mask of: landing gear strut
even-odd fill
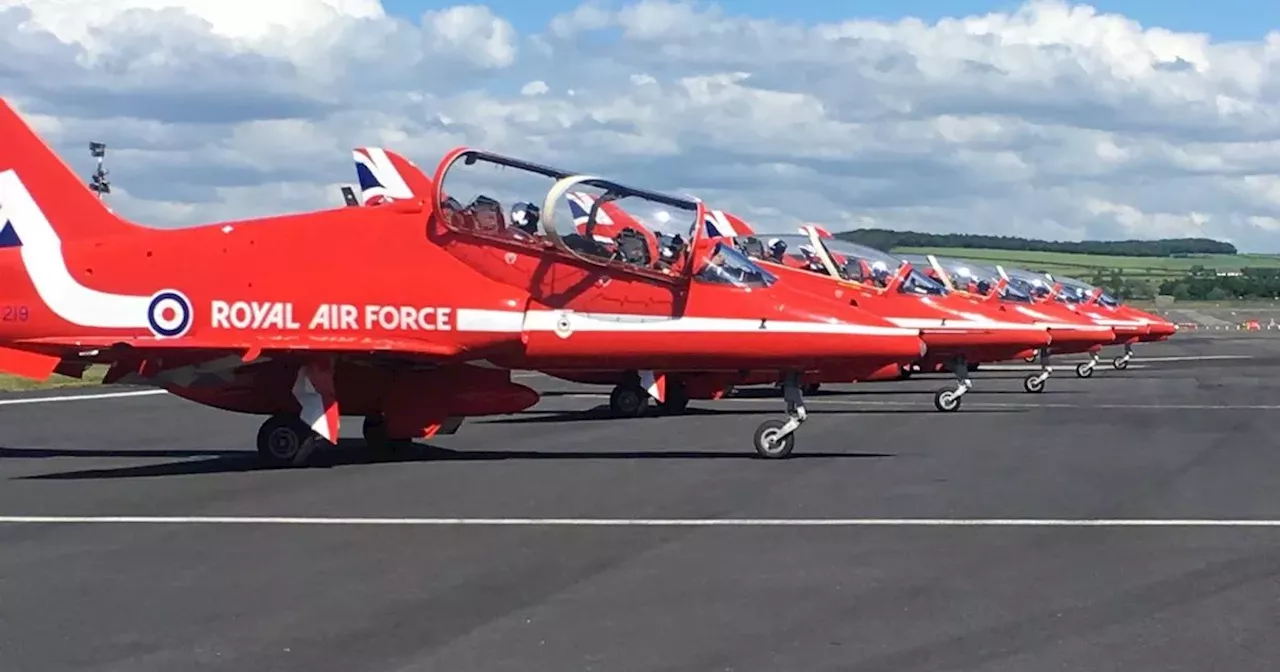
[[[957,378],[958,382],[955,388],[943,388],[937,391],[934,396],[934,401],[936,409],[943,412],[952,412],[958,410],[961,405],[961,397],[972,388],[972,381],[967,364],[962,358],[958,358],[949,367]]]
[[[296,416],[291,414],[280,414],[269,417],[261,426],[257,436],[257,448],[260,455],[267,463],[280,466],[286,465],[303,466],[308,462],[313,452],[321,446],[329,443]]]
[[[1024,390],[1029,393],[1038,393],[1043,392],[1045,385],[1053,370],[1050,364],[1050,352],[1048,348],[1040,348],[1038,355],[1041,366],[1041,371],[1027,376],[1024,380]]]
[[[1090,354],[1091,359],[1087,362],[1077,365],[1076,370],[1077,377],[1082,378],[1088,378],[1092,376],[1093,372],[1097,365],[1099,360],[1099,354],[1096,352]]]
[[[1112,364],[1113,368],[1117,370],[1123,370],[1127,368],[1129,362],[1133,356],[1133,352],[1132,345],[1127,342],[1124,346],[1124,354],[1113,359]]]
[[[803,391],[799,381],[800,376],[796,373],[787,373],[782,386],[788,414],[787,420],[772,419],[761,422],[754,435],[754,446],[759,456],[770,459],[779,459],[788,457],[794,449],[796,438],[794,433],[808,416],[803,399]]]

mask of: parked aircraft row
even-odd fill
[[[1135,343],[1169,338],[1175,325],[1122,304],[1083,282],[951,259],[898,257],[835,239],[818,226],[790,234],[755,233],[744,220],[689,196],[657,192],[466,147],[448,153],[429,176],[395,152],[369,146],[353,151],[360,192],[347,191],[348,207],[172,229],[142,227],[111,213],[6,103],[0,103],[0,371],[37,379],[57,373],[79,377],[92,364],[109,367],[103,382],[151,385],[213,408],[267,416],[257,436],[258,452],[271,463],[303,465],[316,449],[336,443],[342,417],[360,417],[370,450],[457,430],[466,417],[519,413],[539,402],[539,392],[511,380],[514,370],[538,371],[567,380],[612,386],[611,407],[620,414],[639,415],[653,398],[666,412],[681,412],[691,399],[720,399],[739,386],[780,385],[787,413],[759,424],[752,445],[763,458],[788,457],[805,418],[804,392],[824,383],[902,380],[917,371],[952,371],[958,382],[934,395],[938,410],[956,411],[973,383],[968,371],[984,363],[1038,357],[1043,368],[1023,381],[1028,393],[1045,389],[1052,354],[1092,353],[1076,374],[1090,376],[1105,345],[1125,346],[1113,366],[1125,368]]]

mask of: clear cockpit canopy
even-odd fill
[[[451,155],[438,178],[438,205],[447,227],[481,236],[559,247],[583,259],[599,263],[616,263],[667,274],[691,263],[691,241],[705,211],[701,203],[691,197],[681,197],[631,187],[600,177],[579,174],[478,150],[466,149]]]
[[[1091,301],[1095,293],[1098,293],[1098,300],[1101,304],[1112,307],[1119,306],[1119,301],[1105,291],[1099,292],[1098,288],[1078,279],[1064,276],[1055,276],[1055,280],[1062,286],[1059,295],[1060,300],[1072,303],[1082,303]]]
[[[699,281],[714,284],[724,284],[746,289],[767,287],[776,281],[776,277],[755,263],[740,249],[721,241],[716,243],[704,266],[696,272],[695,278]]]
[[[900,258],[873,248],[834,238],[808,235],[804,233],[760,234],[756,236],[742,236],[734,239],[736,245],[751,257],[830,276],[833,270],[839,278],[882,289],[889,287],[905,262]],[[913,268],[898,288],[899,292],[921,294],[942,294],[946,292],[945,287],[921,273],[919,268]],[[829,258],[831,269],[826,263]]]
[[[1049,295],[1053,290],[1053,284],[1045,274],[1019,268],[1003,267],[1008,280],[1008,288],[1006,293],[1012,298],[1028,301],[1034,300],[1038,301]]]

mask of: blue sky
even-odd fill
[[[1215,2],[1193,2],[1189,0],[1096,0],[1088,3],[1102,11],[1121,13],[1148,26],[1159,26],[1179,31],[1208,33],[1218,40],[1260,39],[1271,28],[1280,28],[1280,2],[1273,0],[1219,0]],[[971,0],[816,0],[786,2],[778,0],[727,0],[717,3],[733,13],[790,20],[816,21],[851,18],[893,19],[912,15],[927,20],[1017,8],[1020,2]],[[514,23],[523,33],[539,30],[555,14],[570,10],[581,3],[576,0],[469,0],[478,4],[484,4]],[[388,11],[407,16],[415,16],[426,10],[466,3],[462,0],[382,0]],[[599,4],[607,6],[626,4],[624,0],[600,0]]]

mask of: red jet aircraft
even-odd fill
[[[1028,362],[1040,359],[1041,371],[1027,376],[1024,380],[1024,390],[1033,393],[1041,393],[1052,372],[1051,354],[1098,353],[1104,345],[1115,343],[1116,335],[1110,326],[1100,324],[1058,303],[1047,303],[1039,299],[1047,287],[1038,276],[1019,269],[1007,270],[1000,266],[990,267],[972,261],[932,256],[902,255],[904,260],[921,266],[931,278],[939,280],[955,293],[998,301],[1017,313],[1049,329],[1053,336],[1051,345],[1026,358]]]
[[[785,457],[793,448],[796,429],[806,416],[799,382],[804,373],[837,363],[875,369],[919,358],[926,350],[917,330],[897,327],[832,299],[812,296],[783,283],[730,246],[701,236],[699,224],[706,210],[698,201],[627,188],[605,180],[469,148],[458,148],[445,156],[430,179],[403,157],[384,149],[365,147],[353,151],[361,192],[357,205],[374,206],[431,194],[427,239],[492,280],[528,292],[530,308],[526,322],[553,327],[527,335],[526,354],[513,366],[578,381],[623,383],[612,395],[615,406],[622,390],[646,401],[645,388],[661,400],[667,395],[667,374],[678,373],[682,383],[689,378],[720,380],[755,370],[783,380],[789,419],[764,421],[756,431],[755,448],[764,457]],[[459,196],[477,194],[464,206]]]
[[[913,364],[924,370],[949,370],[959,379],[956,386],[935,391],[935,407],[942,412],[958,410],[963,395],[974,385],[968,371],[980,363],[1014,359],[1049,345],[1057,338],[1070,338],[1075,335],[1033,320],[990,301],[948,291],[944,284],[931,280],[908,263],[875,249],[837,239],[818,227],[804,226],[799,234],[753,234],[745,222],[727,213],[713,211],[714,229],[719,234],[730,228],[736,245],[786,281],[804,282],[808,290],[837,298],[881,316],[898,326],[920,329],[928,348],[927,355]],[[906,369],[893,378],[903,378],[910,373]],[[823,382],[835,382],[838,378],[823,376]]]
[[[1068,307],[1078,314],[1099,324],[1111,327],[1117,336],[1112,344],[1124,346],[1123,354],[1115,357],[1112,361],[1113,369],[1124,370],[1133,359],[1133,344],[1167,340],[1178,331],[1177,325],[1161,317],[1121,303],[1103,289],[1073,278],[1044,274],[1044,278],[1053,284],[1051,292],[1045,295],[1044,302],[1052,300]],[[1099,360],[1099,353],[1094,351],[1089,362],[1081,363],[1077,368],[1077,376],[1085,378],[1090,377]]]
[[[516,413],[537,403],[538,392],[510,381],[510,369],[677,366],[692,362],[731,369],[746,365],[800,371],[872,352],[893,361],[923,348],[914,330],[870,327],[836,318],[843,309],[789,290],[729,247],[708,245],[682,251],[672,269],[639,269],[587,257],[557,237],[519,239],[470,229],[480,208],[455,211],[440,198],[416,199],[394,180],[382,184],[386,196],[408,196],[379,208],[345,208],[173,229],[149,229],[112,214],[4,101],[0,102],[0,371],[40,380],[54,373],[80,377],[91,364],[110,366],[103,382],[152,385],[211,408],[269,416],[258,433],[258,450],[269,462],[303,464],[316,448],[337,442],[340,415],[364,416],[364,438],[374,447],[455,430],[462,417]],[[618,197],[654,200],[694,221],[704,212],[700,202],[631,190],[608,181],[535,168],[557,180],[544,202],[549,217],[559,195],[569,186],[591,183]],[[789,455],[804,407],[797,404],[789,421],[769,420],[757,432],[757,449],[770,458]],[[482,153],[460,150],[448,155],[436,173],[442,176],[454,163],[485,158]]]

